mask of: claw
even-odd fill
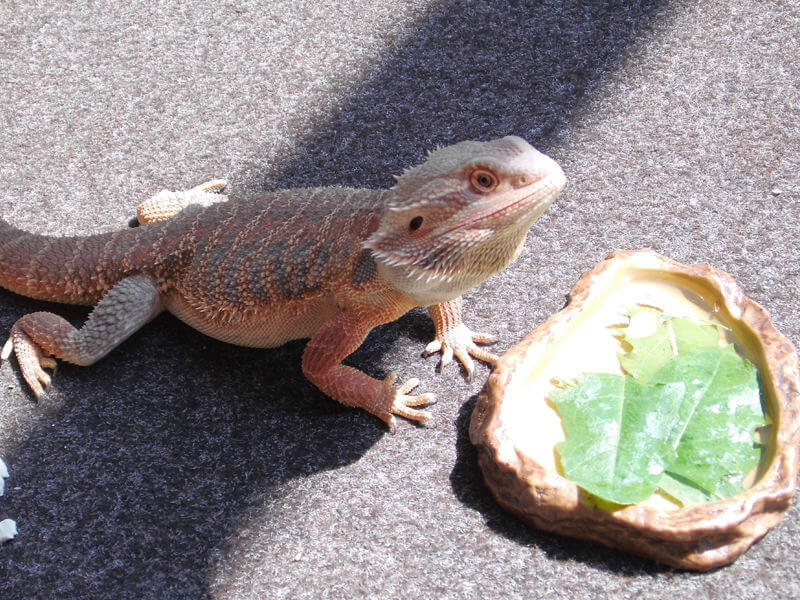
[[[475,347],[471,354],[476,358],[493,366],[496,364],[499,359],[499,356],[493,353],[487,351],[481,348]]]
[[[389,413],[383,420],[386,422],[392,435],[396,434],[397,429],[396,424],[396,420],[394,416]]]
[[[452,352],[461,363],[466,371],[468,380],[472,381],[475,367],[474,362],[470,357],[467,348],[461,347],[456,347]]]
[[[428,356],[441,350],[442,346],[442,340],[436,339],[427,344],[422,356]]]
[[[483,333],[473,333],[472,336],[473,341],[477,343],[487,344],[491,344],[495,343],[499,341],[498,337],[491,334]]]
[[[399,394],[406,394],[413,389],[418,386],[420,382],[418,378],[413,378],[400,385],[397,390]]]
[[[54,358],[44,354],[37,344],[23,331],[15,326],[12,330],[10,339],[4,346],[0,356],[4,360],[10,357],[12,353],[16,354],[17,360],[24,379],[39,402],[46,396],[46,391],[52,383],[51,376],[43,369],[50,369],[55,370],[57,364]]]
[[[442,354],[438,368],[440,372],[455,358],[461,363],[470,381],[473,379],[475,364],[471,357],[488,363],[494,366],[499,358],[497,355],[477,346],[476,343],[492,343],[499,341],[497,337],[489,334],[473,332],[462,323],[443,332],[437,331],[437,338],[427,345],[424,352],[425,357],[441,350]]]
[[[412,396],[406,394],[419,385],[419,379],[413,378],[395,388],[396,374],[390,373],[383,381],[384,396],[388,401],[384,404],[385,408],[378,414],[388,425],[393,434],[396,430],[396,422],[395,415],[420,423],[428,425],[433,423],[433,417],[428,411],[420,410],[416,407],[429,405],[436,402],[435,395],[428,393]]]
[[[453,346],[449,344],[443,345],[442,355],[440,360],[439,371],[441,372],[447,364],[451,363],[455,353]]]

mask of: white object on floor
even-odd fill
[[[9,473],[6,465],[2,458],[0,458],[0,496],[4,495],[4,479],[9,477]]]
[[[16,522],[11,519],[6,519],[0,522],[0,543],[3,543],[12,539],[17,535],[17,529]]]

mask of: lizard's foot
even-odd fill
[[[213,179],[205,182],[188,191],[190,192],[199,191],[220,194],[224,193],[224,192],[227,187],[227,181],[224,179]]]
[[[424,424],[433,424],[433,417],[428,411],[420,410],[416,407],[432,404],[436,402],[435,395],[428,393],[412,396],[406,394],[420,384],[418,378],[413,378],[395,388],[396,374],[390,373],[381,383],[381,392],[375,407],[368,410],[386,422],[389,426],[392,433],[396,432],[396,424],[395,415]]]
[[[0,355],[0,362],[8,360],[12,353],[16,354],[17,360],[24,379],[38,400],[41,400],[51,383],[51,377],[43,369],[49,369],[55,371],[57,365],[56,361],[52,356],[46,355],[38,345],[18,326],[14,325],[11,331],[11,336],[5,344]]]
[[[207,206],[220,202],[227,201],[227,196],[223,194],[227,186],[227,181],[223,179],[215,179],[203,183],[189,190],[177,191],[163,190],[140,204],[137,209],[137,219],[140,225],[144,225],[156,221],[164,220],[176,215],[190,205]]]
[[[497,363],[498,356],[476,345],[477,343],[484,344],[490,344],[498,341],[497,337],[489,334],[472,332],[464,323],[460,323],[444,332],[437,332],[436,338],[426,346],[423,355],[426,356],[441,351],[442,355],[439,365],[440,371],[455,358],[463,365],[469,380],[472,380],[474,371],[474,363],[470,355],[493,366]]]

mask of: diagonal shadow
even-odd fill
[[[542,2],[493,0],[484,2],[446,1],[394,57],[343,104],[343,108],[280,163],[258,173],[237,173],[250,189],[330,185],[388,187],[394,183],[392,176],[421,161],[425,150],[467,139],[490,139],[510,134],[520,135],[545,153],[552,139],[574,118],[582,103],[609,70],[614,69],[632,43],[666,4],[666,0],[579,2],[552,0]]]
[[[325,401],[301,376],[299,357],[304,343],[294,342],[270,352],[234,347],[209,339],[164,314],[125,344],[114,360],[102,361],[88,368],[60,365],[58,384],[48,399],[31,410],[38,412],[38,423],[6,457],[11,468],[0,517],[13,516],[19,525],[19,537],[0,549],[0,578],[3,598],[208,598],[208,567],[213,555],[247,518],[249,508],[266,506],[275,498],[285,499],[284,483],[357,461],[384,433],[369,415]]]
[[[371,416],[321,402],[322,395],[302,379],[299,367],[302,342],[267,352],[237,348],[210,340],[165,316],[116,351],[116,360],[100,362],[91,369],[63,367],[51,419],[46,417],[11,455],[14,468],[2,509],[16,517],[24,534],[3,549],[0,571],[4,598],[53,597],[136,598],[210,598],[211,566],[228,538],[254,508],[280,496],[286,482],[357,460],[382,434]],[[421,160],[423,149],[464,139],[486,139],[512,133],[523,136],[544,152],[580,109],[582,102],[654,18],[665,1],[543,2],[489,1],[444,2],[381,70],[343,103],[342,108],[281,163],[251,174],[233,174],[246,190],[328,184],[370,186],[391,186],[391,175]],[[365,370],[386,343],[373,335],[350,361]],[[420,336],[426,322],[412,315],[390,329],[392,335]],[[479,479],[465,476],[457,493],[463,500],[481,492]],[[99,396],[83,395],[95,380],[110,382]],[[132,363],[142,372],[126,371]]]

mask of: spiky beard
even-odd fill
[[[524,239],[527,229],[520,228],[500,235],[488,229],[473,229],[453,231],[444,236],[436,238],[433,246],[421,242],[417,244],[404,244],[394,248],[374,236],[364,245],[372,250],[375,259],[390,267],[399,267],[404,271],[408,279],[419,282],[430,282],[435,280],[446,283],[455,281],[461,278],[472,279],[479,278],[484,279],[502,270],[509,262],[515,258],[520,244]]]

